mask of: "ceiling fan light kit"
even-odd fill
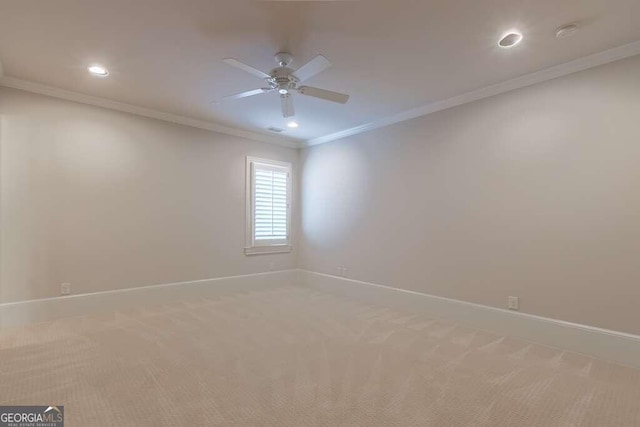
[[[322,54],[317,56],[296,70],[289,68],[293,60],[293,56],[285,52],[276,54],[275,59],[278,66],[268,74],[251,66],[232,58],[223,59],[223,62],[263,79],[267,83],[268,87],[248,91],[222,98],[222,100],[238,99],[276,91],[280,94],[282,114],[284,118],[294,117],[295,113],[292,94],[296,92],[303,95],[342,104],[348,101],[349,95],[309,86],[299,86],[300,83],[323,71],[332,65]]]

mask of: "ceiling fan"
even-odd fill
[[[349,95],[309,86],[298,86],[298,84],[323,71],[332,65],[322,54],[317,56],[296,70],[289,68],[293,60],[292,54],[281,52],[274,57],[279,66],[275,68],[268,74],[233,58],[229,58],[222,60],[227,64],[245,71],[266,81],[268,87],[255,89],[222,98],[222,100],[238,99],[275,91],[280,94],[283,118],[295,116],[292,93],[296,92],[302,95],[309,96],[342,104],[348,101]]]

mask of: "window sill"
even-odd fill
[[[266,246],[246,247],[244,249],[244,255],[256,255],[267,254],[282,253],[286,253],[291,252],[292,248],[291,245],[274,245],[270,246]]]

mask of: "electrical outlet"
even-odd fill
[[[70,295],[71,293],[71,284],[69,283],[62,283],[61,286],[61,295]]]
[[[514,296],[509,296],[508,298],[507,307],[508,309],[513,310],[519,310],[519,298]]]

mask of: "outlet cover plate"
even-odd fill
[[[70,295],[71,293],[71,284],[69,283],[62,283],[61,286],[61,295]]]

